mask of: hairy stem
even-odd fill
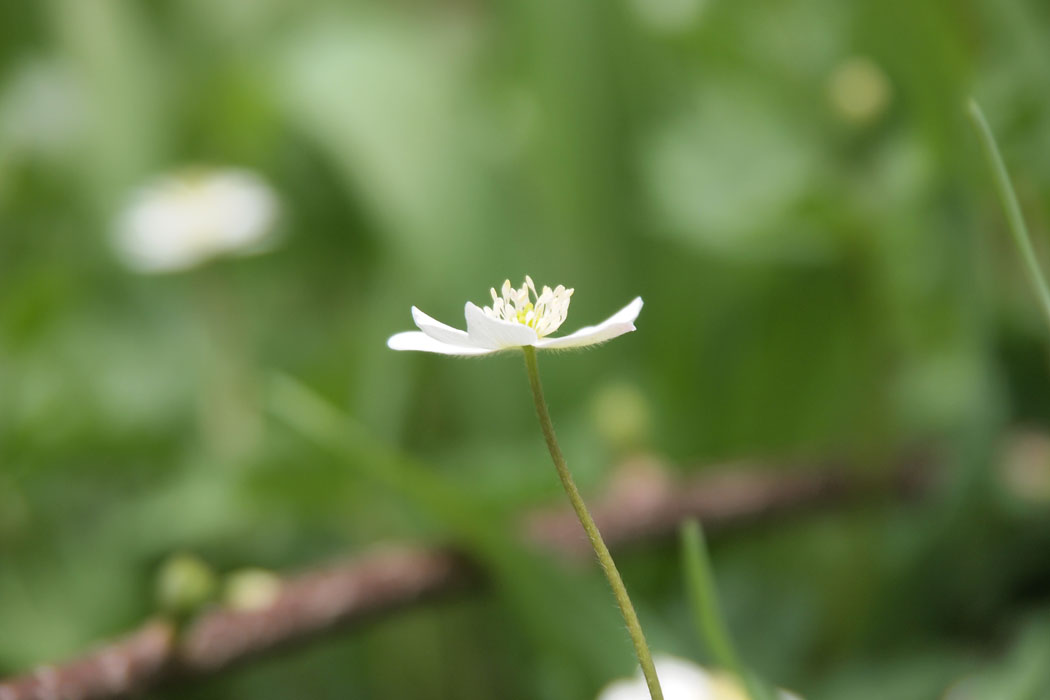
[[[535,347],[525,346],[524,351],[527,370],[536,410],[543,434],[558,475],[575,512],[589,539],[603,571],[608,580],[624,619],[647,684],[652,700],[663,700],[663,695],[648,646],[636,613],[613,559],[580,493],[568,468],[556,437],[545,399],[539,373]]]

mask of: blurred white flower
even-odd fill
[[[527,276],[521,289],[514,289],[508,280],[503,283],[501,295],[491,288],[493,306],[482,309],[470,302],[465,306],[466,332],[438,322],[413,306],[412,314],[419,331],[400,332],[388,340],[388,347],[395,350],[415,350],[450,355],[472,356],[489,354],[516,347],[532,346],[538,349],[561,349],[583,347],[603,342],[635,330],[634,323],[644,302],[639,297],[608,319],[595,326],[585,327],[567,336],[553,338],[545,337],[558,329],[565,320],[573,291],[560,285],[553,289],[545,286],[538,293],[531,278]]]
[[[749,700],[746,693],[737,680],[728,674],[710,671],[688,661],[667,655],[658,655],[653,659],[663,692],[665,700]],[[599,695],[598,700],[647,700],[650,696],[646,683],[640,673],[635,678],[617,681],[606,687]],[[780,690],[778,700],[800,700],[794,695]]]
[[[184,270],[216,257],[228,255],[248,255],[265,251],[272,247],[274,227],[278,212],[277,198],[270,186],[254,173],[236,169],[188,170],[163,177],[139,190],[119,217],[114,239],[117,251],[128,266],[140,272],[154,273]]]

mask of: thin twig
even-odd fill
[[[425,601],[464,592],[484,584],[483,575],[469,560],[451,550],[389,545],[349,560],[287,578],[274,598],[266,607],[247,611],[217,609],[204,613],[188,628],[178,644],[168,622],[150,621],[138,630],[69,662],[41,667],[30,673],[0,682],[0,700],[98,700],[128,697],[159,685],[208,677],[259,655],[303,643],[335,630],[345,630]],[[676,482],[661,469],[643,465],[624,471],[606,496],[595,501],[594,516],[610,546],[621,548],[648,540],[673,536],[683,518],[698,517],[715,534],[726,527],[755,524],[770,518],[861,500],[924,493],[931,473],[928,458],[916,456],[902,459],[891,483],[852,478],[843,464],[801,472],[779,464],[775,471],[761,465],[737,465],[719,473]],[[540,547],[584,563],[591,558],[590,546],[571,510],[544,510],[529,514],[522,521],[523,537]]]

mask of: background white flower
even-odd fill
[[[544,286],[538,293],[531,279],[527,276],[521,289],[514,289],[508,280],[504,282],[501,293],[491,290],[493,305],[482,309],[468,301],[465,307],[466,332],[439,322],[413,306],[411,310],[415,323],[420,330],[398,333],[388,339],[388,347],[395,350],[412,350],[451,355],[472,356],[489,354],[512,348],[532,346],[538,349],[559,349],[583,347],[603,342],[635,330],[634,323],[644,303],[639,296],[612,316],[599,324],[582,328],[567,336],[552,338],[546,334],[556,331],[565,320],[573,290],[559,286],[553,289]]]
[[[247,255],[264,251],[272,247],[274,225],[278,211],[277,198],[271,187],[257,175],[248,171],[233,169],[196,170],[165,176],[139,190],[119,218],[115,232],[114,243],[122,259],[134,270],[150,273],[184,270],[222,255]]]
[[[665,700],[750,700],[737,680],[728,674],[710,671],[688,661],[667,655],[657,655],[654,660]],[[616,681],[605,688],[598,696],[598,700],[649,700],[650,694],[640,672],[635,678]],[[780,690],[778,700],[800,700],[796,695]]]

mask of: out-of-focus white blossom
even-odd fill
[[[278,212],[277,198],[271,187],[255,173],[237,169],[194,169],[162,177],[140,189],[133,197],[117,222],[114,241],[118,253],[130,268],[146,273],[157,273],[184,270],[221,256],[255,254],[270,249],[274,243],[274,227]]]
[[[656,655],[654,662],[665,700],[748,700],[747,693],[732,675],[710,671],[688,661],[667,655]],[[597,700],[649,700],[650,694],[641,672],[634,678],[617,681],[609,685],[600,694]],[[800,700],[797,696],[780,690],[777,700]]]

